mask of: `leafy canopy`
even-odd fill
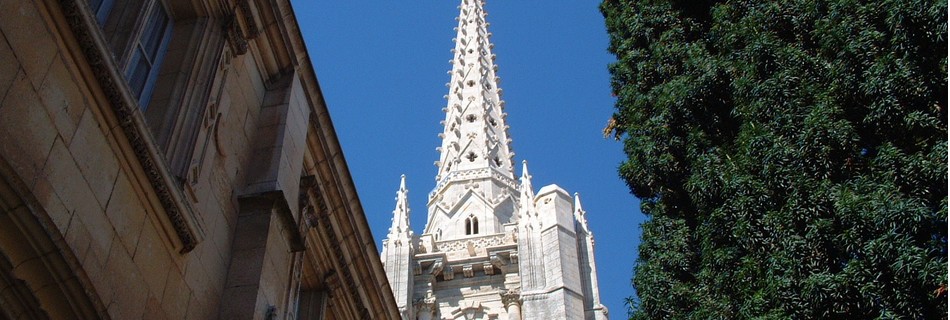
[[[609,49],[619,59],[610,66],[617,109],[607,133],[622,138],[628,159],[618,169],[649,218],[642,226],[642,241],[633,279],[637,293],[630,316],[634,319],[807,319],[820,318],[947,319],[947,0],[827,0],[731,1],[689,0],[605,0],[601,6],[611,40]]]

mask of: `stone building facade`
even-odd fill
[[[289,0],[0,0],[0,319],[397,319],[398,311],[299,30]]]
[[[487,319],[510,320],[533,319],[607,319],[607,310],[600,302],[594,254],[594,242],[578,194],[572,196],[556,185],[545,186],[536,193],[524,162],[519,181],[514,174],[515,165],[498,78],[483,0],[462,0],[452,63],[443,132],[435,187],[428,197],[428,219],[422,234],[413,233],[409,223],[410,210],[404,176],[399,189],[391,227],[383,245],[382,258],[403,319]]]

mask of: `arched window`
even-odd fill
[[[467,235],[478,234],[479,232],[478,222],[477,217],[473,216],[475,215],[470,215],[465,221],[465,234]]]

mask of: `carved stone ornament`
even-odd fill
[[[430,294],[425,297],[417,300],[413,303],[413,307],[414,307],[417,314],[423,314],[427,313],[429,314],[433,313],[436,309],[436,298]]]
[[[247,53],[249,46],[247,39],[241,29],[236,17],[233,14],[227,18],[224,27],[227,39],[232,51],[233,51],[235,56],[240,56]]]
[[[501,295],[503,306],[507,307],[512,304],[516,304],[521,305],[522,302],[520,290],[516,289],[512,289],[505,291],[501,291],[499,294]]]
[[[175,189],[171,176],[156,150],[150,150],[151,138],[143,120],[136,121],[134,112],[139,108],[121,74],[114,70],[116,65],[96,21],[84,0],[58,0],[70,29],[73,33],[96,79],[132,148],[134,153],[157,196],[177,236],[182,244],[181,253],[187,253],[194,249],[198,242],[196,234],[186,221],[183,210],[189,210],[180,191]]]

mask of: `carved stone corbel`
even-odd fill
[[[462,269],[464,277],[469,278],[473,277],[474,275],[473,265],[464,265]]]
[[[237,20],[234,14],[227,17],[224,26],[224,28],[228,42],[235,56],[240,56],[247,53],[249,46],[247,39],[243,33]]]
[[[485,263],[482,265],[484,273],[487,275],[493,275],[495,274],[495,270],[493,265],[490,263]]]

